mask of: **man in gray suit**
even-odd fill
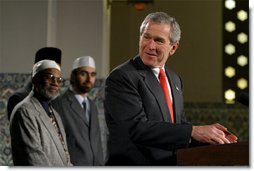
[[[72,164],[80,166],[95,166],[104,165],[105,162],[103,158],[103,154],[101,136],[101,132],[99,124],[99,117],[97,109],[94,102],[87,97],[88,93],[94,86],[96,78],[96,72],[95,63],[93,58],[89,56],[84,56],[78,58],[74,61],[70,78],[71,85],[64,94],[56,99],[53,104],[55,108],[59,113],[63,121],[66,133],[68,146]]]
[[[166,67],[166,62],[175,52],[178,48],[181,34],[180,28],[175,19],[162,12],[156,12],[148,15],[144,20],[140,27],[139,48],[139,54],[135,57],[120,65],[111,72],[106,81],[105,100],[105,113],[109,131],[109,158],[108,165],[176,165],[176,149],[187,147],[195,141],[202,143],[215,144],[234,143],[238,138],[234,135],[229,133],[225,127],[219,124],[215,124],[202,126],[194,126],[186,121],[184,110],[183,89],[183,83],[179,76],[174,72]]]
[[[12,112],[10,121],[11,144],[13,161],[14,165],[24,166],[28,166],[32,165],[37,166],[71,166],[70,159],[66,142],[66,137],[63,125],[60,117],[56,111],[53,108],[50,103],[54,99],[55,99],[59,92],[62,79],[60,66],[55,61],[49,60],[43,60],[36,63],[33,68],[32,79],[33,88],[29,95],[22,101],[16,105]]]
[[[32,85],[31,78],[29,78],[29,79],[25,84],[24,86],[20,88],[11,95],[8,100],[7,107],[8,121],[10,118],[10,116],[12,111],[16,104],[17,104],[21,101],[29,94],[32,89]],[[34,64],[42,60],[47,59],[56,61],[61,67],[61,54],[62,54],[61,50],[55,47],[43,47],[36,52]]]

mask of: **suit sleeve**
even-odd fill
[[[17,104],[23,100],[23,98],[18,94],[14,94],[8,99],[7,110],[8,118],[10,121],[11,115],[11,114],[14,108]]]
[[[122,70],[119,69],[112,72],[106,81],[105,98],[105,107],[107,123],[109,128],[110,132],[112,138],[121,136],[121,133],[118,131],[122,131],[123,136],[128,136],[130,140],[134,143],[138,145],[147,146],[169,150],[185,146],[187,145],[190,139],[191,131],[191,124],[172,124],[168,122],[152,120],[148,118],[143,106],[142,99],[140,95],[140,91],[139,82],[136,77]]]

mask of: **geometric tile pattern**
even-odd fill
[[[249,109],[248,107],[236,102],[235,104],[231,104],[231,105],[223,103],[185,103],[185,111],[187,119],[193,124],[202,125],[208,124],[219,123],[225,126],[226,127],[233,133],[238,136],[238,141],[248,141],[249,139]]]

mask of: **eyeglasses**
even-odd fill
[[[55,81],[59,84],[61,84],[63,80],[63,78],[59,77],[55,77],[53,74],[47,73],[42,77],[46,80],[49,80],[53,82]]]

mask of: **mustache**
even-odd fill
[[[92,85],[93,83],[90,81],[85,81],[81,84],[83,85],[90,84]]]
[[[59,96],[60,93],[59,90],[55,93],[53,93],[48,89],[50,88],[46,88],[42,86],[38,86],[38,89],[37,90],[39,94],[48,100],[52,100]]]

